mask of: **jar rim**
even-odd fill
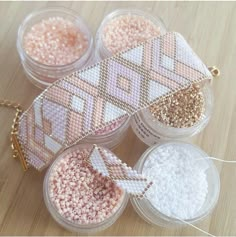
[[[96,43],[96,45],[100,45],[99,46],[106,56],[108,57],[112,56],[112,54],[105,46],[102,37],[102,33],[104,28],[109,21],[113,19],[122,15],[130,14],[134,15],[143,16],[147,17],[150,21],[156,25],[160,26],[162,32],[166,32],[167,30],[165,25],[163,21],[159,16],[155,16],[148,12],[135,8],[121,8],[110,12],[104,17],[97,31],[95,39]],[[128,49],[124,49],[125,52]]]
[[[26,16],[20,25],[18,29],[17,36],[17,49],[19,54],[22,59],[25,59],[29,61],[32,65],[36,66],[40,66],[42,69],[47,70],[60,70],[65,70],[83,63],[83,61],[87,61],[92,50],[93,44],[93,39],[92,34],[90,30],[84,20],[79,16],[77,12],[68,8],[59,6],[61,7],[52,7],[42,8],[38,10],[32,12],[27,15]],[[88,36],[88,46],[87,48],[81,57],[77,59],[70,63],[63,65],[50,65],[44,64],[34,59],[29,55],[25,52],[25,50],[23,46],[23,36],[25,32],[25,28],[27,25],[32,19],[45,13],[49,13],[50,12],[56,12],[65,14],[73,18],[81,23],[86,31],[86,35]]]
[[[125,120],[119,125],[121,126],[119,126],[110,132],[109,133],[99,134],[92,134],[88,136],[90,140],[91,139],[103,139],[111,137],[118,132],[123,132],[121,131],[117,131],[121,129],[124,130],[128,127],[131,119],[131,116],[130,118],[127,114],[127,116],[123,116],[125,117],[121,118]],[[87,138],[86,136],[85,140]]]
[[[129,196],[125,190],[122,190],[123,194],[121,198],[119,206],[115,212],[109,217],[101,222],[97,223],[87,224],[80,224],[72,222],[67,219],[58,213],[49,196],[49,186],[48,184],[50,176],[54,169],[57,164],[65,157],[67,153],[72,152],[79,149],[80,148],[82,149],[94,146],[91,144],[76,144],[78,145],[73,145],[60,153],[52,164],[47,171],[46,175],[45,176],[43,184],[43,191],[44,201],[50,213],[57,223],[70,230],[81,232],[93,232],[100,228],[105,229],[103,228],[109,227],[109,223],[113,224],[116,220],[122,213],[126,207],[127,204],[129,199]],[[102,147],[103,149],[108,150],[113,154],[115,154],[105,147]],[[113,221],[114,217],[118,217],[115,220],[114,219]]]
[[[214,208],[219,198],[220,188],[220,181],[219,174],[213,162],[208,157],[207,153],[199,148],[199,147],[195,145],[188,142],[178,141],[176,141],[172,140],[174,141],[162,142],[161,142],[148,148],[141,156],[137,163],[136,162],[135,168],[137,171],[142,173],[143,168],[145,163],[151,152],[159,147],[168,145],[172,144],[173,145],[180,145],[189,146],[190,149],[194,149],[197,152],[199,152],[200,156],[204,157],[209,166],[213,171],[215,177],[216,185],[215,184],[216,189],[214,190],[216,190],[214,198],[215,199],[211,204],[208,209],[207,208],[204,212],[200,212],[200,214],[193,218],[188,219],[184,219],[185,222],[193,223],[207,216]],[[181,224],[181,219],[176,218],[166,215],[160,211],[156,209],[153,205],[149,200],[145,200],[147,205],[151,207],[158,216],[161,216],[161,218],[171,223]],[[134,205],[137,206],[137,198],[132,198],[132,204],[135,203]],[[143,215],[143,211],[139,210],[140,211],[141,211]]]

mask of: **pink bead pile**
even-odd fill
[[[100,223],[114,214],[120,206],[124,195],[123,191],[110,180],[102,176],[88,165],[83,159],[89,154],[89,150],[83,149],[68,154],[62,159],[60,159],[53,169],[49,179],[49,197],[60,215],[73,223],[82,224],[91,224]]]
[[[105,46],[111,53],[116,53],[136,45],[147,40],[160,35],[160,27],[156,26],[153,22],[146,18],[142,16],[127,14],[128,15],[123,15],[116,17],[108,22],[105,26],[102,33],[102,39]]]
[[[80,58],[88,47],[88,40],[84,34],[80,30],[77,25],[69,20],[65,19],[61,17],[50,17],[39,22],[32,26],[30,30],[26,34],[23,40],[24,48],[26,52],[30,57],[39,62],[46,65],[65,65],[71,63]]]

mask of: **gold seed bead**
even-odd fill
[[[185,89],[181,90],[174,94],[169,96],[150,106],[150,111],[153,117],[160,122],[168,126],[179,128],[190,127],[197,123],[201,118],[202,114],[204,113],[205,107],[204,97],[201,88],[198,84],[194,84]]]

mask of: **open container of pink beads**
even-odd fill
[[[118,9],[105,16],[96,34],[96,53],[99,59],[104,59],[116,53],[138,44],[166,32],[166,28],[164,24],[160,18],[152,15],[146,12],[136,9],[130,9]]]
[[[54,219],[65,228],[73,232],[86,233],[97,232],[109,227],[117,220],[124,210],[128,201],[128,194],[117,186],[114,182],[103,176],[89,166],[83,159],[88,156],[93,146],[88,144],[82,144],[71,147],[60,154],[48,170],[44,180],[44,198],[46,206]]]
[[[17,41],[17,49],[25,72],[30,81],[38,87],[43,89],[45,88],[57,80],[74,71],[85,67],[92,63],[94,59],[93,48],[93,37],[88,27],[83,20],[79,17],[77,13],[69,9],[57,7],[59,8],[48,8],[33,12],[27,16],[19,27]]]

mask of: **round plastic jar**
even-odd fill
[[[179,227],[187,224],[186,222],[193,224],[194,223],[204,219],[206,217],[212,212],[217,203],[219,197],[220,187],[220,181],[218,172],[213,162],[209,159],[207,154],[198,147],[189,143],[170,141],[170,142],[158,144],[149,148],[149,149],[145,151],[134,167],[138,172],[142,173],[144,165],[147,160],[151,154],[155,149],[161,148],[165,148],[168,146],[175,146],[181,147],[188,150],[194,155],[194,159],[199,160],[196,162],[199,162],[201,167],[204,167],[206,175],[208,186],[208,192],[205,201],[201,207],[196,214],[194,218],[190,219],[186,219],[182,221],[181,219],[171,217],[164,214],[154,207],[154,205],[147,199],[138,199],[134,197],[130,197],[131,202],[133,207],[140,217],[144,220],[150,224],[157,226],[166,227]]]
[[[210,84],[205,84],[201,89],[202,94],[204,99],[204,106],[205,108],[203,113],[200,118],[200,120],[190,127],[185,127],[181,128],[171,127],[162,123],[155,119],[148,108],[137,113],[132,117],[131,121],[131,125],[132,129],[138,138],[143,142],[149,146],[151,146],[162,141],[171,140],[179,140],[191,137],[201,132],[207,125],[209,121],[212,114],[213,108],[213,94],[212,89]]]
[[[135,9],[130,9],[126,8],[128,9],[118,9],[106,15],[97,31],[96,36],[96,53],[100,59],[104,59],[109,57],[112,56],[112,52],[106,47],[103,41],[103,34],[104,28],[110,21],[115,19],[116,18],[121,16],[130,15],[140,16],[145,18],[149,20],[156,26],[160,28],[160,34],[162,34],[166,33],[166,28],[162,20],[158,17],[150,14],[141,10]]]
[[[50,197],[50,178],[54,171],[63,160],[67,155],[79,150],[88,149],[92,148],[92,145],[86,144],[82,144],[80,145],[76,145],[69,148],[60,154],[57,158],[52,164],[48,170],[44,179],[43,192],[45,205],[53,218],[56,222],[66,229],[72,232],[86,234],[92,233],[96,232],[101,231],[109,227],[118,219],[125,209],[129,199],[129,195],[124,191],[122,191],[123,193],[120,200],[115,212],[111,216],[104,220],[98,223],[86,224],[77,223],[72,221],[60,214],[58,210],[53,202]],[[101,149],[106,149],[105,147]]]
[[[17,49],[25,72],[27,77],[33,84],[42,89],[44,89],[51,84],[57,80],[67,75],[76,70],[81,69],[93,63],[94,60],[93,39],[92,35],[88,27],[83,20],[79,17],[77,13],[69,9],[58,7],[56,8],[52,8],[42,9],[38,11],[33,12],[26,17],[23,21],[18,30],[17,43]],[[84,34],[84,36],[88,41],[87,48],[83,53],[81,57],[72,62],[68,64],[62,65],[47,65],[35,60],[29,55],[26,52],[24,48],[24,38],[27,33],[34,25],[42,21],[51,17],[61,17],[74,23],[77,28]]]
[[[130,124],[130,119],[129,117],[125,117],[116,122],[116,125],[111,128],[107,129],[106,128],[97,132],[94,133],[94,134],[84,138],[82,141],[82,143],[94,144],[105,147],[109,149],[113,149],[117,147],[122,141],[126,135]]]

